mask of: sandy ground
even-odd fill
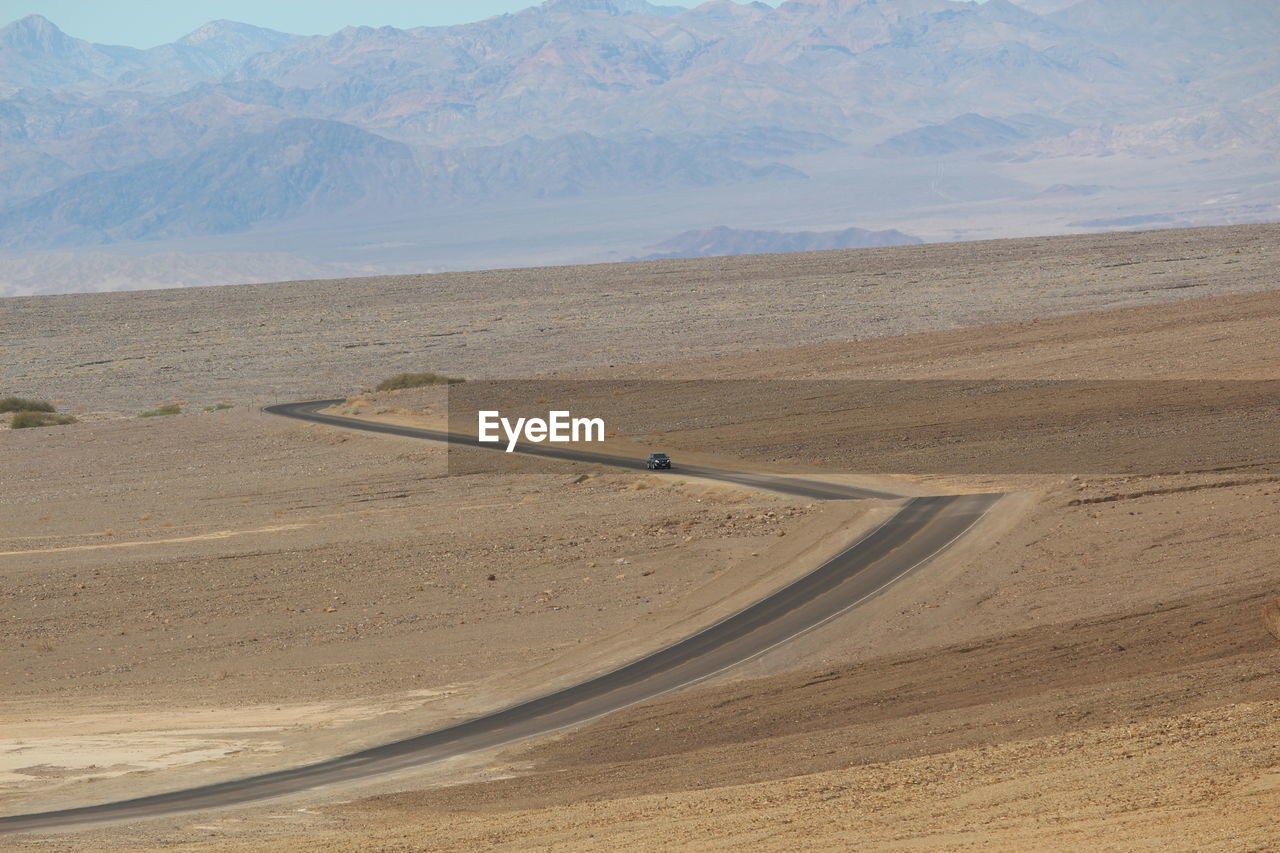
[[[1278,280],[1272,267],[1271,288],[1256,293],[1183,300],[1148,306],[1139,311],[1119,308],[1061,317],[1038,317],[962,330],[932,332],[736,354],[712,358],[694,358],[583,373],[587,376],[662,378],[875,380],[908,378],[920,380],[1061,379],[1153,380],[1192,379],[1275,379],[1278,369],[1273,334],[1280,317],[1280,297],[1274,287]]]
[[[910,477],[914,488],[1016,490],[980,533],[862,608],[706,686],[629,709],[581,730],[418,774],[221,813],[11,840],[19,849],[362,850],[806,847],[881,849],[1268,849],[1280,800],[1280,646],[1263,617],[1278,595],[1280,460],[1261,452],[1227,470],[1155,470],[1137,475],[953,475]],[[444,477],[440,452],[421,443],[290,424],[241,409],[150,420],[95,418],[75,426],[4,434],[0,534],[6,658],[2,776],[10,812],[115,796],[290,763],[402,734],[607,666],[767,592],[873,524],[888,508],[857,503],[813,505],[664,478],[597,472],[513,472]],[[635,372],[716,378],[1021,376],[1277,378],[1280,291],[1008,324],[647,365]],[[829,434],[807,423],[762,435],[763,400],[721,427],[766,447],[788,446],[792,464],[830,470]],[[1087,262],[1149,288],[1127,247]],[[1046,254],[1042,280],[1061,280],[1075,260]],[[372,397],[370,408],[410,408],[414,396]],[[1164,232],[1165,248],[1222,232]],[[1024,276],[1033,256],[1010,244]]]
[[[441,471],[442,450],[423,443],[302,425],[234,409],[205,416],[118,420],[12,433],[2,478],[17,488],[0,506],[0,571],[4,578],[5,683],[0,778],[9,802],[64,802],[173,785],[178,777],[150,772],[182,765],[225,777],[408,734],[616,664],[745,605],[806,570],[891,511],[857,504],[821,506],[677,479],[598,471],[446,478]]]
[[[848,770],[806,774],[779,781],[602,800],[587,807],[558,805],[493,813],[468,811],[430,817],[432,809],[414,804],[378,803],[370,818],[319,831],[292,850],[348,850],[349,838],[360,837],[359,849],[379,851],[456,849],[549,850],[680,848],[722,850],[868,849],[887,850],[1267,850],[1274,844],[1274,816],[1280,785],[1275,744],[1280,738],[1280,701],[1240,703],[1191,714],[1155,718],[894,761],[867,763]],[[175,850],[216,850],[235,843],[238,827],[220,822],[200,830],[215,841],[175,844]],[[244,849],[272,849],[251,843]]]
[[[639,706],[574,733],[446,771],[444,788],[405,778],[375,798],[324,806],[321,798],[92,833],[88,838],[105,849],[182,849],[423,850],[476,848],[593,849],[601,838],[620,848],[760,846],[780,850],[802,845],[904,849],[1266,849],[1280,793],[1280,645],[1266,630],[1262,609],[1274,595],[1278,544],[1271,524],[1280,508],[1280,485],[1228,486],[1206,480],[1202,490],[1071,505],[1072,501],[1110,497],[1113,483],[1066,484],[1026,498],[1007,522],[936,571],[916,573],[856,615],[806,637],[714,685]],[[30,842],[38,849],[78,849],[79,838]]]

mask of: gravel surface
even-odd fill
[[[401,371],[431,370],[464,377],[518,377],[567,373],[618,365],[910,333],[1274,288],[1280,261],[1280,224],[1203,229],[1024,239],[878,249],[135,292],[0,299],[0,390],[61,400],[66,411],[113,410],[133,414],[162,402],[187,401],[201,408],[226,398],[243,404],[345,395]]]

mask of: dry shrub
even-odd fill
[[[13,415],[10,425],[11,429],[35,428],[73,424],[78,420],[72,416],[40,411],[20,411]]]
[[[140,413],[137,417],[147,418],[152,417],[176,415],[181,413],[181,406],[177,403],[172,403],[159,406],[152,410]]]
[[[445,385],[463,383],[464,379],[457,377],[451,377],[431,372],[422,372],[420,373],[402,373],[385,379],[376,386],[376,391],[387,391],[437,385]]]
[[[47,401],[13,396],[0,398],[0,413],[21,412],[44,412],[51,413],[55,411],[54,406]]]

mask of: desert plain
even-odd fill
[[[414,734],[597,674],[711,623],[799,576],[888,517],[886,501],[812,501],[682,477],[577,466],[453,472],[438,444],[287,421],[261,411],[274,401],[345,397],[352,416],[428,424],[436,390],[372,391],[379,379],[409,369],[480,379],[729,380],[1032,380],[1262,382],[1280,379],[1280,226],[1263,225],[785,255],[0,300],[0,391],[55,400],[78,424],[0,432],[0,569],[5,650],[0,777],[8,815],[117,799],[292,766]],[[1280,799],[1280,642],[1266,616],[1280,592],[1280,452],[1274,404],[1250,398],[1251,436],[1227,463],[1171,457],[1160,439],[1197,425],[1137,382],[1110,431],[1131,439],[1133,470],[1059,470],[1053,465],[873,472],[828,411],[776,415],[776,400],[744,392],[712,430],[676,427],[614,446],[652,446],[730,467],[764,464],[915,494],[999,491],[1007,495],[971,534],[861,607],[717,678],[553,736],[394,775],[227,810],[4,838],[15,850],[433,850],[454,849],[1109,849],[1264,850],[1274,846]],[[994,457],[1026,458],[1038,452],[1014,420],[992,422]],[[941,459],[933,432],[914,430],[912,455]],[[168,402],[182,414],[138,419],[137,413]]]

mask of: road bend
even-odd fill
[[[309,764],[228,781],[130,799],[37,813],[0,816],[0,832],[66,829],[102,822],[133,821],[180,813],[240,805],[426,765],[470,753],[492,749],[578,725],[629,706],[695,684],[760,655],[851,610],[932,559],[970,531],[1002,496],[995,493],[904,498],[884,492],[773,475],[681,466],[680,473],[815,499],[886,499],[902,501],[893,516],[811,572],[753,604],[681,640],[596,677],[496,711],[412,737]],[[272,414],[372,432],[493,447],[452,433],[342,417],[321,412],[340,400],[324,400],[267,407]],[[644,468],[641,461],[571,448],[522,445],[517,450],[541,456],[627,468]]]

